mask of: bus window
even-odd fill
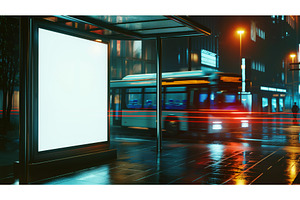
[[[156,107],[156,88],[145,88],[144,93],[145,91],[144,96],[144,100],[143,105],[145,109],[155,109]]]
[[[231,108],[233,106],[238,106],[238,102],[237,95],[235,94],[230,93],[216,92],[215,94],[215,98],[212,100],[211,98],[211,108],[226,108],[224,107]]]
[[[156,109],[157,103],[156,104],[157,100],[156,88],[153,87],[149,88],[146,87],[144,90],[144,97],[143,108],[146,109]],[[162,109],[164,109],[164,103],[163,105],[164,99],[164,95],[162,95]],[[164,88],[162,88],[162,93],[164,90]]]
[[[203,108],[207,107],[209,99],[208,98],[208,94],[204,94],[206,93],[202,94],[199,94],[199,108]]]
[[[203,88],[199,88],[199,108],[208,108],[209,106],[209,99],[208,88],[207,88],[201,87]]]
[[[171,110],[175,109],[176,110],[183,110],[187,108],[187,101],[186,103],[187,97],[186,88],[184,87],[170,87],[166,88],[166,94],[165,109]]]
[[[225,103],[236,103],[236,95],[232,94],[225,94]]]
[[[142,92],[141,94],[142,88],[129,88],[131,89],[127,89],[126,102],[126,107],[130,109],[140,109],[142,106]]]

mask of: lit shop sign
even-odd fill
[[[201,64],[207,65],[212,67],[216,67],[216,53],[215,53],[202,49],[201,52]]]
[[[261,86],[260,89],[264,91],[280,92],[286,93],[286,89],[281,89],[277,88],[267,87]]]
[[[164,81],[163,80],[162,85],[182,85],[197,84],[206,84],[210,83],[210,81],[204,80],[184,80],[180,81],[174,81],[170,82]]]
[[[241,82],[240,77],[232,77],[222,76],[221,78],[220,76],[220,80],[224,82]]]
[[[108,45],[106,44],[64,34],[40,28],[38,30],[38,58],[39,56],[38,66],[38,152],[44,151],[108,141],[108,136],[107,132],[108,124],[107,114],[108,106],[107,88],[108,82]]]

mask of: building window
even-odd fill
[[[264,112],[268,112],[268,98],[263,97],[262,100],[262,111]]]
[[[141,58],[142,52],[142,41],[134,41],[133,44],[133,57],[137,58]]]
[[[265,65],[259,62],[253,61],[252,60],[251,67],[252,69],[257,71],[264,72],[265,72]]]
[[[119,40],[117,40],[117,49],[116,47],[117,52],[117,56],[120,56],[121,48],[121,41]]]
[[[277,110],[277,102],[276,98],[272,98],[272,112],[276,112]]]
[[[283,98],[279,98],[279,111],[282,112],[283,110],[284,103],[283,102]]]

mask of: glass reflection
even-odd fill
[[[210,151],[210,158],[215,161],[220,161],[223,156],[224,150],[224,145],[220,144],[209,144],[208,147]]]
[[[288,184],[292,184],[296,177],[297,177],[299,169],[298,168],[297,162],[298,162],[297,158],[297,154],[292,150],[292,152],[290,152],[290,156],[287,161],[287,174],[289,178],[288,180]]]
[[[237,177],[239,178],[234,179],[235,183],[235,185],[246,185],[247,184],[245,179],[243,175],[241,176]]]

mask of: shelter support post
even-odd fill
[[[157,101],[156,120],[157,140],[157,152],[160,153],[162,149],[162,107],[162,69],[161,65],[162,51],[162,39],[159,37],[156,38],[157,43],[156,48],[157,46],[157,70],[156,74],[157,74],[156,78],[157,96]]]
[[[28,127],[26,122],[27,114],[27,103],[29,95],[27,90],[28,78],[29,73],[28,72],[32,54],[31,53],[32,44],[31,46],[32,36],[31,29],[32,23],[32,19],[29,17],[21,17],[20,20],[20,53],[19,51],[20,57],[20,100],[19,98],[20,106],[20,110],[19,135],[20,139],[19,148],[19,164],[17,168],[18,169],[19,181],[20,184],[28,184],[28,168],[29,154],[28,147],[29,149],[28,142],[29,142],[28,137]]]

